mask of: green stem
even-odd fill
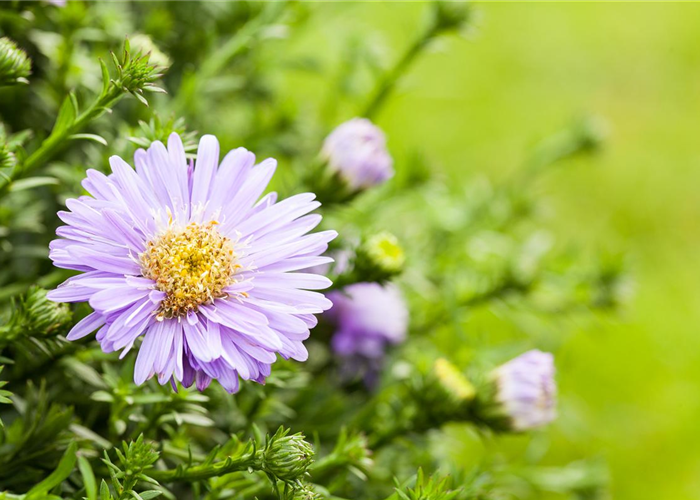
[[[261,451],[255,453],[245,454],[239,457],[231,458],[212,464],[198,465],[186,468],[182,468],[150,471],[148,475],[159,482],[196,481],[212,478],[235,472],[245,471],[249,469],[260,470],[260,459]]]
[[[103,114],[105,110],[111,107],[123,97],[124,93],[119,89],[112,87],[109,92],[102,96],[96,101],[86,110],[78,116],[72,126],[71,126],[61,133],[49,136],[36,151],[29,156],[24,162],[21,174],[24,175],[44,164],[60,150],[69,136],[79,132],[86,127],[86,125]]]
[[[407,70],[416,58],[433,38],[438,34],[439,30],[436,24],[432,24],[422,35],[413,42],[391,70],[386,73],[377,86],[372,97],[361,115],[368,118],[372,118],[379,111],[389,95],[394,89],[400,78]]]
[[[15,169],[10,176],[0,180],[0,196],[5,195],[13,181],[25,176],[34,170],[44,165],[66,145],[67,138],[81,131],[92,121],[100,116],[123,97],[124,93],[116,85],[112,85],[108,91],[102,95],[87,109],[77,117],[71,126],[58,133],[53,133],[22,163],[21,167]]]

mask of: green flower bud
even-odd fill
[[[150,62],[151,55],[141,53],[138,49],[132,56],[131,49],[131,44],[128,39],[125,44],[122,58],[119,60],[115,54],[112,54],[118,75],[112,82],[115,87],[125,92],[129,92],[146,105],[148,105],[147,101],[143,95],[143,91],[160,92],[166,92],[153,83],[161,77],[165,67],[158,66],[156,62]],[[106,72],[106,67],[103,66],[103,72]]]
[[[31,63],[24,51],[19,48],[13,41],[3,36],[0,40],[0,86],[21,83],[28,83],[27,77],[31,74]]]
[[[476,394],[475,387],[456,366],[446,359],[440,358],[435,362],[430,378],[432,379],[427,392],[431,394],[426,396],[430,401],[431,411],[441,421],[461,420],[466,418],[470,405]]]
[[[291,500],[319,500],[323,497],[314,491],[313,492],[312,486],[305,484],[299,484],[295,489]]]
[[[14,167],[17,162],[15,154],[11,151],[7,143],[3,142],[0,145],[0,169],[10,169]]]
[[[469,401],[475,397],[475,389],[471,382],[459,371],[457,367],[445,358],[439,358],[435,363],[434,368],[434,372],[438,381],[452,400],[460,403]]]
[[[46,297],[47,291],[36,286],[29,289],[23,298],[13,307],[11,315],[6,324],[0,327],[0,345],[22,336],[49,335],[65,329],[71,320],[72,314],[67,304],[57,303],[51,301]]]
[[[380,281],[388,279],[401,273],[404,267],[405,261],[405,254],[398,240],[393,234],[387,232],[383,232],[370,237],[361,244],[357,251],[355,266],[358,275],[365,281]]]
[[[579,144],[579,148],[583,151],[594,151],[600,149],[607,138],[609,134],[609,125],[599,117],[591,116],[583,119],[576,123],[573,130]]]
[[[262,470],[280,480],[287,482],[295,481],[303,476],[313,461],[314,452],[310,444],[306,441],[301,433],[287,435],[290,430],[281,428],[269,439],[263,451],[261,459],[261,466]]]
[[[435,27],[436,31],[448,31],[455,30],[459,31],[464,29],[473,18],[473,11],[471,7],[467,2],[457,1],[437,1],[434,3]]]

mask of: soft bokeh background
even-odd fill
[[[696,35],[700,4],[540,4],[491,3],[480,5],[479,29],[466,39],[452,37],[418,61],[377,121],[386,131],[399,169],[417,145],[448,175],[458,180],[481,172],[496,179],[514,170],[523,160],[531,144],[586,112],[605,117],[611,130],[604,153],[591,161],[571,162],[547,175],[537,187],[549,200],[551,226],[564,235],[562,240],[629,254],[635,278],[635,297],[620,317],[587,325],[565,339],[558,356],[562,419],[553,431],[561,460],[599,454],[609,460],[613,499],[699,498],[700,492],[700,433],[697,422],[700,411],[700,295],[697,288],[700,275],[700,198],[696,195],[700,182],[700,38]],[[389,52],[402,47],[418,29],[422,4],[364,4],[348,5],[319,4],[309,32],[298,42],[301,49],[323,44],[332,59],[349,27],[367,27],[367,33],[377,33]],[[311,99],[318,87],[292,86],[290,92]],[[456,444],[455,456],[467,460],[474,449]]]

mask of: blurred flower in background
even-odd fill
[[[377,283],[364,282],[350,285],[341,290],[329,293],[328,297],[333,303],[332,309],[325,315],[336,327],[331,342],[334,352],[344,360],[344,371],[347,376],[363,374],[368,384],[372,383],[381,367],[387,346],[400,343],[406,339],[409,317],[405,301],[398,287],[392,284],[381,285]]]
[[[383,132],[369,120],[364,118],[354,118],[342,124],[329,134],[324,143],[321,154],[331,171],[337,174],[352,191],[360,191],[384,183],[394,175],[393,160],[386,148],[386,138]]]
[[[553,355],[537,350],[531,350],[496,368],[491,374],[495,389],[494,400],[494,413],[505,420],[505,424],[510,430],[523,431],[540,427],[549,423],[556,418],[556,384],[554,378],[555,371]]]

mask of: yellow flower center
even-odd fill
[[[169,229],[155,238],[147,244],[147,249],[139,256],[144,276],[156,281],[156,288],[166,294],[158,312],[157,319],[172,318],[186,315],[190,311],[197,311],[200,305],[211,303],[215,299],[225,296],[224,288],[233,283],[236,270],[240,268],[232,241],[219,233],[215,227],[217,223],[212,221],[206,224],[191,223],[183,228]]]

